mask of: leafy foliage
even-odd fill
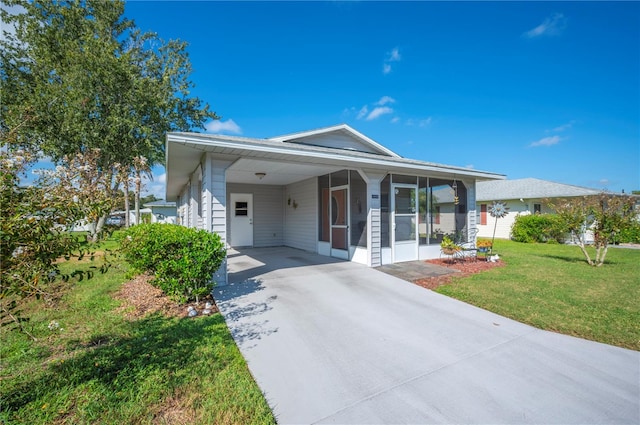
[[[25,318],[19,316],[18,312],[21,304],[31,298],[53,298],[55,291],[54,285],[62,279],[67,280],[71,277],[84,278],[85,272],[76,270],[66,274],[60,272],[58,260],[62,257],[68,258],[74,254],[84,257],[82,240],[71,234],[68,230],[72,224],[83,217],[85,212],[80,202],[70,202],[67,193],[54,190],[62,186],[50,187],[42,184],[26,187],[20,187],[20,176],[34,159],[35,155],[24,149],[15,149],[5,146],[0,155],[0,262],[2,266],[0,277],[0,323],[15,323],[23,332],[22,322]],[[105,271],[108,266],[100,270]]]
[[[121,249],[127,262],[135,269],[141,272],[149,272],[155,274],[154,283],[168,295],[180,302],[186,302],[206,295],[210,293],[215,283],[212,279],[213,275],[221,265],[226,253],[223,243],[218,235],[205,231],[176,225],[155,223],[133,226],[122,233]]]
[[[457,245],[449,236],[445,235],[440,245],[443,252],[456,252],[462,250],[461,246]]]
[[[530,243],[564,243],[566,233],[563,230],[562,225],[558,217],[552,214],[534,214],[532,215],[521,215],[517,216],[511,230],[512,239],[517,242]]]
[[[637,213],[634,209],[635,200],[630,196],[618,195],[603,193],[598,195],[564,199],[546,200],[547,205],[556,211],[563,229],[572,235],[581,249],[587,260],[588,264],[599,267],[603,265],[607,252],[609,244],[615,242],[619,234],[637,222]],[[585,235],[588,230],[593,233],[596,254],[593,260],[585,248],[586,243]]]
[[[640,244],[640,221],[631,222],[630,226],[624,228],[617,234],[616,239],[616,243],[631,243]]]
[[[137,184],[144,170],[135,162],[137,158],[146,158],[149,167],[164,162],[164,134],[169,131],[189,131],[193,128],[203,128],[205,120],[219,118],[200,99],[188,96],[193,85],[189,79],[191,69],[185,43],[179,40],[163,41],[156,34],[140,32],[131,21],[123,17],[125,3],[119,0],[106,2],[101,0],[54,1],[40,0],[4,0],[1,19],[12,32],[5,31],[0,42],[0,81],[3,87],[0,109],[0,129],[12,137],[20,147],[31,146],[34,151],[41,151],[55,162],[100,148],[101,154],[97,170],[103,175],[102,180],[113,183],[105,191],[115,193],[122,183],[129,184],[128,175],[133,175]],[[105,215],[102,221],[95,224],[99,233]]]

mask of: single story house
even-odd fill
[[[566,198],[597,195],[603,192],[602,190],[592,189],[533,178],[523,178],[525,179],[483,181],[476,184],[476,202],[478,237],[491,238],[495,230],[495,238],[507,239],[511,238],[511,229],[517,216],[538,213],[550,213],[554,212],[543,204],[544,199],[557,198]],[[497,220],[490,215],[490,209],[493,201],[503,201],[509,209],[506,216]]]
[[[177,210],[176,203],[172,201],[159,200],[143,204],[144,207],[151,210],[151,223],[166,223],[173,224],[177,223]]]
[[[506,178],[501,174],[404,158],[347,125],[334,126],[265,139],[181,132],[168,133],[166,139],[166,200],[176,201],[178,222],[183,225],[216,232],[229,247],[255,247],[286,246],[362,263],[371,267],[398,262],[440,257],[441,233],[474,234],[468,230],[476,227],[476,182]],[[458,201],[453,205],[441,205],[434,193],[447,191]],[[222,264],[215,278],[219,285],[226,284],[226,264]]]

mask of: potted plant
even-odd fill
[[[476,244],[478,251],[481,252],[485,253],[487,252],[492,248],[492,244],[490,240],[484,239],[479,239]]]
[[[446,254],[447,255],[452,255],[461,250],[461,247],[451,240],[448,236],[444,236],[440,245],[442,253]]]

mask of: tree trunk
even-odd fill
[[[606,244],[603,248],[599,247],[598,250],[598,254],[596,258],[596,267],[599,267],[603,265],[606,256],[608,251],[608,244]]]
[[[135,192],[134,196],[135,196],[134,200],[135,204],[135,224],[140,224],[140,199],[141,183],[141,179],[140,170],[136,169],[135,174],[136,172],[135,181]]]
[[[585,247],[584,241],[582,237],[576,232],[573,232],[574,236],[577,240],[578,241],[578,245],[586,258],[589,265],[594,265],[594,263],[592,260]]]
[[[128,184],[124,184],[123,189],[124,196],[125,214],[125,228],[129,228],[131,224],[130,221],[130,211],[129,192],[129,188]]]

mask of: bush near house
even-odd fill
[[[629,243],[640,244],[640,221],[636,221],[632,225],[621,230],[616,237],[615,243]]]
[[[562,243],[565,241],[566,233],[563,229],[558,217],[553,214],[535,214],[531,215],[521,215],[517,216],[511,230],[512,240],[525,243]]]
[[[155,275],[153,283],[176,301],[183,303],[193,300],[198,301],[200,297],[205,296],[211,292],[215,283],[212,278],[224,259],[226,252],[223,244],[218,235],[206,231],[170,224],[163,224],[154,223],[133,226],[122,233],[121,250],[126,261],[138,272],[148,272]]]

